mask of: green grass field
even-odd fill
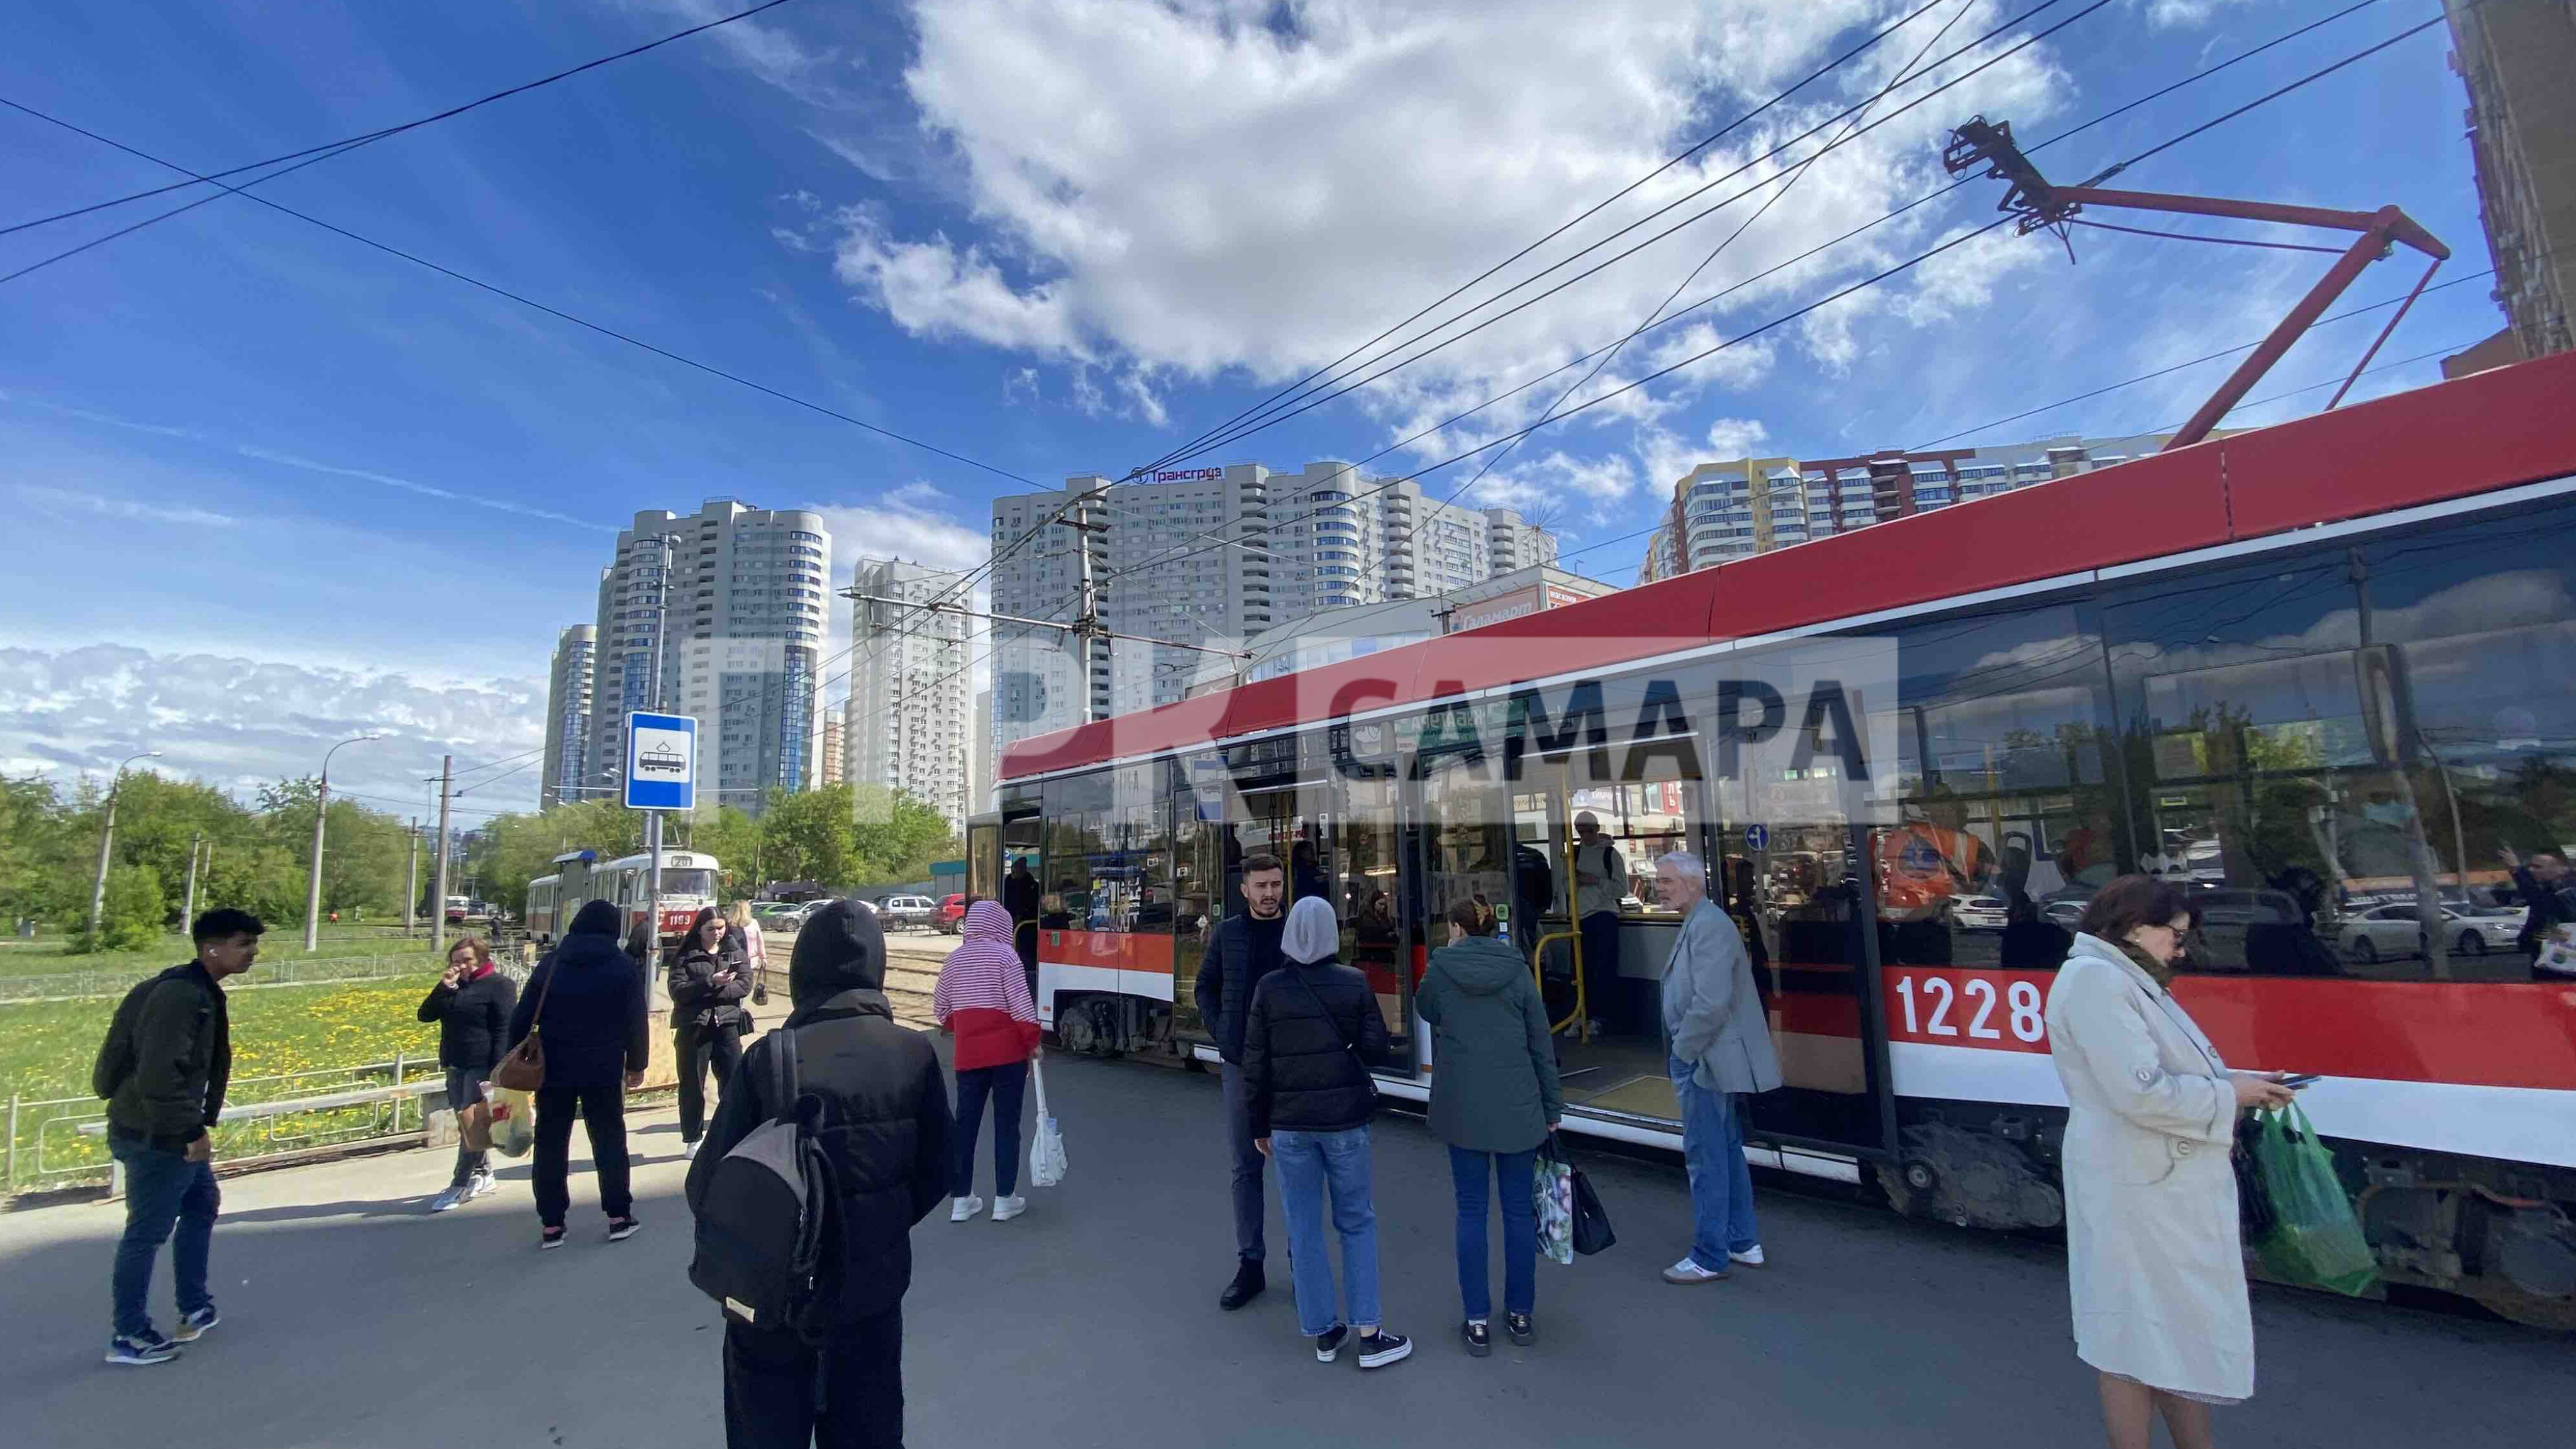
[[[392,1060],[399,1051],[426,1071],[435,1072],[436,1026],[417,1021],[416,1008],[436,977],[425,967],[419,974],[385,981],[237,990],[229,998],[234,1064],[230,1100],[238,1103],[312,1094],[352,1085],[347,1078],[315,1078],[303,1083],[262,1083],[250,1078]],[[98,1110],[88,1086],[91,1063],[117,1003],[113,998],[0,1006],[0,1096],[13,1094],[22,1099],[79,1098],[68,1110],[85,1116]],[[103,1143],[57,1128],[45,1136],[46,1162],[53,1167],[106,1161]],[[293,1123],[296,1131],[315,1137],[362,1128],[369,1108],[314,1116]],[[18,1131],[19,1187],[29,1187],[34,1151],[45,1113],[25,1112]],[[261,1150],[260,1124],[246,1123],[225,1127],[218,1149],[228,1155]]]
[[[49,934],[32,941],[0,941],[0,976],[11,977],[72,972],[158,969],[187,959],[193,954],[188,940],[172,933],[158,947],[138,952],[71,953],[64,937]],[[313,958],[372,958],[417,954],[427,959],[429,947],[426,935],[409,938],[377,928],[340,928],[323,930]],[[304,958],[300,927],[280,927],[262,937],[262,960],[284,961]]]

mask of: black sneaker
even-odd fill
[[[631,1215],[623,1217],[610,1219],[606,1240],[612,1242],[622,1241],[634,1235],[640,1228],[640,1221]]]
[[[1317,1337],[1314,1341],[1317,1361],[1330,1364],[1336,1361],[1339,1352],[1348,1334],[1347,1326],[1337,1326],[1326,1333]]]
[[[1489,1324],[1471,1320],[1462,1323],[1462,1333],[1468,1353],[1473,1357],[1489,1357],[1493,1349]]]
[[[1505,1327],[1512,1341],[1518,1346],[1530,1346],[1534,1341],[1535,1333],[1531,1315],[1512,1313],[1505,1316]]]
[[[104,1359],[108,1363],[133,1366],[159,1364],[180,1357],[180,1350],[176,1344],[156,1330],[147,1326],[140,1335],[114,1335]]]
[[[561,1226],[547,1226],[541,1228],[541,1249],[551,1250],[561,1247],[566,1241],[566,1229]]]
[[[1409,1356],[1412,1350],[1411,1342],[1403,1336],[1381,1331],[1375,1334],[1359,1337],[1356,1346],[1360,1367],[1364,1369],[1374,1369],[1395,1363]]]
[[[1266,1289],[1266,1279],[1262,1264],[1258,1260],[1243,1259],[1232,1282],[1221,1294],[1219,1301],[1220,1308],[1227,1311],[1238,1310]]]

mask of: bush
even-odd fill
[[[164,936],[168,909],[157,873],[145,865],[117,865],[108,874],[99,928],[95,934],[85,929],[71,943],[73,953],[147,950],[160,942]]]

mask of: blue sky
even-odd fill
[[[933,0],[887,8],[798,3],[324,162],[260,189],[274,200],[678,352],[1043,483],[1148,461],[1432,300],[1903,12],[1888,3],[1232,3],[1228,0]],[[73,774],[158,745],[169,767],[231,784],[310,769],[329,739],[377,726],[394,738],[340,755],[351,788],[405,802],[441,752],[496,762],[534,747],[554,632],[591,616],[595,572],[629,513],[717,497],[832,510],[838,555],[980,560],[991,497],[1021,485],[653,357],[231,196],[0,286],[0,506],[28,529],[0,596],[0,770]],[[1814,457],[1912,443],[2261,335],[2327,259],[2091,233],[2072,268],[2054,240],[1993,238],[1532,437],[1480,489],[1554,516],[1570,551],[1644,527],[1679,470],[1751,446]],[[554,6],[98,1],[26,11],[0,59],[0,95],[204,171],[420,116],[725,12],[731,0],[573,0]],[[1696,299],[1934,188],[1941,131],[1981,109],[2034,141],[2342,7],[2249,0],[2119,0],[1819,163],[1684,294]],[[2445,37],[2437,28],[2137,169],[2120,184],[2369,208],[2394,200],[2454,246],[2445,280],[2488,266]],[[1357,459],[1634,327],[1759,197],[1388,380],[1202,461]],[[1585,397],[1763,322],[1988,218],[1999,187],[1984,183],[1636,343]],[[2050,173],[2070,180],[2439,12],[2429,0],[2388,0],[2045,153]],[[0,226],[175,180],[176,175],[18,113],[0,112]],[[1952,12],[1947,5],[1546,252],[1549,262],[1883,87]],[[1979,435],[1993,441],[2172,425],[2218,380],[2214,365]],[[2477,340],[2502,324],[2479,281],[2428,296],[2382,354],[2392,360]],[[1562,380],[1371,466],[1415,469],[1533,420]],[[198,192],[0,237],[4,273]],[[2378,317],[2320,330],[2256,394],[2339,376]],[[2029,7],[1972,0],[1935,57]],[[2350,301],[2401,293],[2420,269],[2400,258],[2365,273]],[[1641,539],[1577,555],[1586,571],[1627,582]],[[1934,81],[2084,7],[2062,0]],[[532,769],[480,791],[477,809],[530,803]],[[2429,360],[2367,378],[2364,393],[2433,380]],[[2320,390],[2230,420],[2273,422],[2321,405]],[[1446,492],[1475,464],[1425,478]]]

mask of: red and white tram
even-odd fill
[[[658,917],[655,933],[662,946],[675,945],[699,910],[715,904],[720,866],[716,858],[702,852],[664,850],[662,858],[661,889],[657,907],[651,899],[651,856],[646,852],[601,862],[593,850],[568,851],[554,859],[555,872],[529,882],[525,915],[528,934],[544,946],[558,939],[584,903],[602,899],[618,907],[624,933],[649,915]]]
[[[2085,898],[2114,875],[2148,869],[2191,880],[2208,923],[2176,990],[2233,1064],[2326,1074],[2303,1100],[2340,1157],[2388,1281],[2458,1290],[2524,1322],[2576,1327],[2576,984],[2499,943],[2514,891],[2500,857],[2576,846],[2576,355],[2565,355],[2190,447],[1412,646],[1021,742],[1003,754],[998,812],[972,824],[970,893],[1017,904],[1036,942],[1041,1010],[1065,1047],[1206,1061],[1191,991],[1207,926],[1239,903],[1240,860],[1266,850],[1289,864],[1291,895],[1323,894],[1343,917],[1346,960],[1374,978],[1401,1058],[1381,1074],[1387,1093],[1423,1099],[1435,1067],[1411,995],[1444,910],[1468,891],[1501,906],[1564,1018],[1569,1129],[1677,1149],[1678,1120],[1656,1033],[1655,989],[1676,921],[1639,888],[1620,901],[1616,962],[1585,962],[1569,916],[1574,817],[1588,812],[1640,883],[1663,852],[1690,847],[1754,946],[1787,1083],[1750,1106],[1756,1163],[1879,1186],[1900,1210],[1976,1226],[2051,1227],[2062,1215],[2053,1161],[2064,1112],[2039,1010]],[[2394,904],[2421,922],[2413,943],[2372,918]]]

